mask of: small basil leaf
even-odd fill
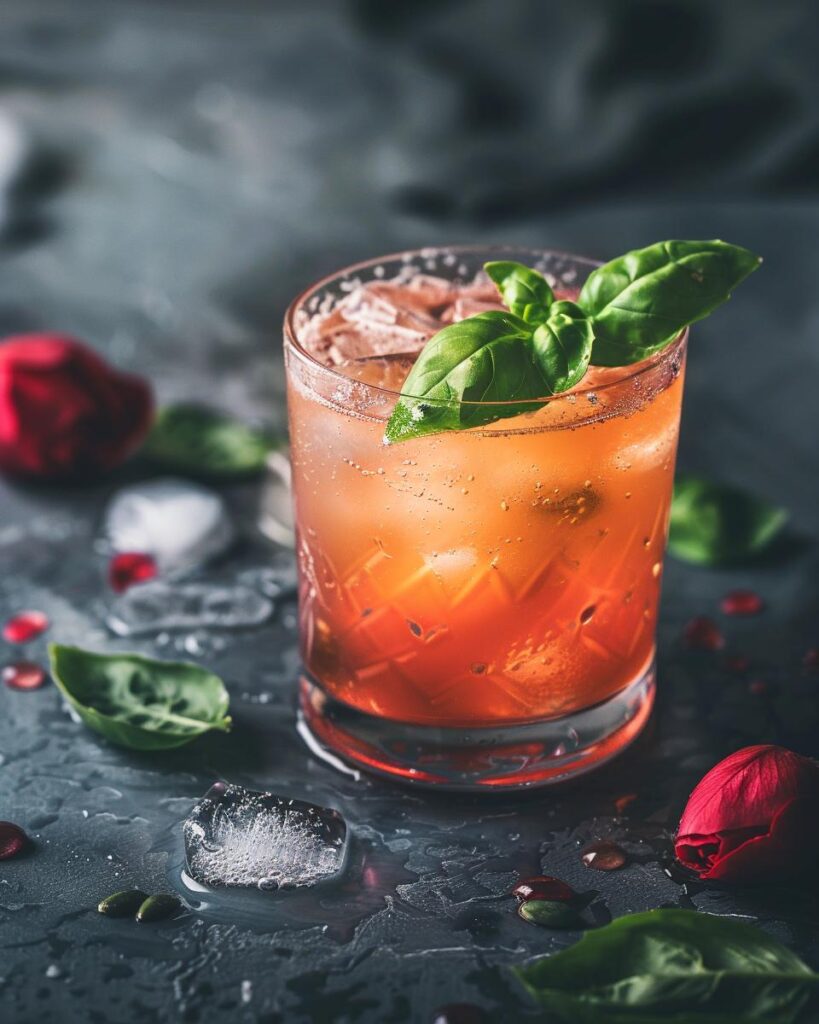
[[[466,319],[445,328],[432,337],[422,351],[404,383],[400,398],[387,424],[384,442],[394,443],[424,435],[477,426],[537,409],[543,405],[541,399],[551,392],[535,357],[529,325],[512,314],[491,310]]]
[[[211,730],[228,731],[231,721],[227,714],[229,698],[221,678],[193,664],[166,662],[130,654],[104,655],[53,643],[49,648],[52,677],[63,695],[86,725],[119,746],[146,751],[169,749],[183,745]]]
[[[760,929],[740,922],[693,911],[666,909],[625,916],[600,929],[585,934],[574,946],[514,971],[543,1008],[558,1019],[576,1024],[661,1024],[675,1020],[683,1024],[733,1024],[760,1020],[770,1024],[793,1024],[819,988],[819,978],[799,958]]]
[[[658,351],[675,339],[686,326],[705,317],[728,299],[733,288],[759,266],[761,259],[746,249],[716,240],[712,241],[668,241],[630,252],[594,270],[583,285],[578,302],[594,320],[595,341],[591,361],[595,366],[620,366],[639,361]]]
[[[151,460],[166,469],[194,477],[215,478],[241,477],[256,474],[263,470],[267,456],[276,445],[274,439],[265,432],[252,428],[230,416],[208,407],[196,404],[180,403],[160,410],[143,448],[143,454]]]
[[[764,550],[780,532],[788,517],[786,511],[735,488],[694,477],[682,476],[675,481],[671,512],[668,547],[671,554],[684,561],[702,565],[732,564],[752,558]]]
[[[568,390],[580,381],[588,368],[594,340],[592,322],[581,308],[573,302],[563,300],[553,303],[548,312],[548,319],[535,328],[533,339],[536,358],[544,377],[548,383],[550,393],[555,394]]]
[[[550,286],[542,274],[520,263],[509,261],[497,261],[484,264],[484,270],[497,286],[503,302],[513,314],[520,317],[528,323],[538,324],[547,318],[549,308],[554,300],[554,295]]]

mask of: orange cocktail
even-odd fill
[[[564,777],[608,758],[633,738],[647,719],[653,697],[655,632],[682,396],[685,337],[645,363],[614,369],[591,369],[579,387],[527,413],[484,426],[384,445],[384,426],[420,346],[442,324],[498,302],[477,272],[487,252],[426,250],[420,254],[374,262],[318,285],[295,303],[288,317],[286,346],[303,654],[302,709],[308,726],[323,744],[371,768],[422,781],[461,785],[522,785]],[[526,252],[526,262],[539,263],[565,293],[575,288],[594,264],[554,254]]]

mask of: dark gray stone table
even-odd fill
[[[708,165],[666,139],[666,164],[647,143],[666,102],[679,130],[694,115],[714,145],[701,95],[728,95],[751,79],[747,56],[773,37],[798,72],[808,45],[783,22],[767,27],[758,10],[727,64],[712,49],[669,56],[676,79],[654,66],[618,81],[617,63],[628,48],[622,23],[610,24],[609,52],[555,14],[549,84],[577,81],[576,103],[566,114],[524,83],[513,62],[496,80],[486,71],[491,44],[525,36],[525,3],[511,23],[486,5],[445,4],[415,25],[408,5],[396,4],[398,24],[379,18],[379,4],[70,4],[20,0],[0,14],[0,104],[32,133],[36,158],[13,197],[1,241],[0,333],[41,328],[75,332],[120,363],[153,377],[161,400],[200,396],[282,427],[284,410],[278,323],[295,288],[349,260],[430,242],[503,240],[608,255],[663,237],[724,237],[761,251],[766,265],[736,301],[693,333],[680,465],[747,487],[791,509],[792,542],[760,567],[721,573],[668,564],[660,629],[660,705],[647,735],[611,769],[569,787],[517,797],[455,799],[339,774],[315,759],[294,732],[294,683],[298,665],[293,603],[285,600],[265,627],[217,636],[124,642],[107,633],[101,614],[109,597],[94,543],[105,498],[144,471],[138,464],[85,489],[0,486],[0,620],[26,606],[46,611],[54,625],[24,653],[42,660],[47,639],[166,655],[181,645],[225,678],[231,693],[235,730],[158,757],[111,748],[68,717],[53,686],[29,693],[0,690],[0,818],[20,822],[36,840],[30,856],[0,864],[0,1014],[4,1022],[143,1021],[427,1021],[440,1003],[469,1000],[510,1021],[526,1012],[499,967],[569,945],[578,935],[545,931],[521,922],[507,893],[516,876],[544,870],[591,894],[596,920],[651,907],[686,906],[760,922],[819,968],[816,901],[784,887],[756,893],[684,888],[663,871],[663,854],[688,791],[720,755],[761,739],[819,754],[819,680],[801,669],[802,653],[818,643],[817,473],[819,206],[810,198],[751,198],[762,179],[800,181],[794,154],[808,137],[786,86],[753,76],[756,118],[725,101],[736,142]],[[94,909],[99,898],[124,885],[179,890],[182,818],[215,778],[336,806],[355,835],[349,870],[331,891],[206,899],[176,921],[155,927],[104,919]],[[748,654],[769,688],[756,696],[714,656],[684,651],[680,631],[693,614],[715,614],[726,589],[747,584],[765,596],[768,610],[759,619],[724,622],[730,651]],[[253,529],[256,488],[247,485],[226,491],[245,541],[207,577],[226,581],[272,557]],[[634,856],[625,870],[607,875],[583,868],[577,851],[589,838],[624,838]],[[698,5],[670,5],[683,41],[717,32]],[[572,5],[592,25],[604,19],[604,4]],[[602,94],[613,98],[601,122],[592,117]],[[552,125],[538,141],[525,128],[532,123]],[[683,73],[695,52],[700,80]],[[595,123],[595,145],[577,126]],[[614,801],[635,795],[619,818]],[[510,159],[510,124],[521,146]],[[523,195],[533,214],[507,201]]]

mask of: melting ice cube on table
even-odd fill
[[[226,586],[200,583],[176,584],[153,581],[132,588],[114,600],[109,608],[106,621],[111,630],[121,636],[148,635],[159,632],[201,628],[234,629],[256,626],[267,620],[273,611],[273,602],[257,590],[243,585]]]
[[[168,477],[145,482],[122,489],[112,498],[105,515],[104,530],[116,552],[138,552],[153,556],[161,572],[173,572],[194,567],[212,559],[226,550],[234,540],[234,529],[223,500],[216,492],[185,480]]]
[[[199,884],[212,887],[256,887],[262,889],[309,886],[330,878],[341,870],[346,852],[347,829],[343,817],[335,810],[265,792],[252,791],[239,786],[216,783],[193,809],[183,826],[187,872]]]

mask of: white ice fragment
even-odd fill
[[[130,589],[113,601],[105,618],[109,628],[120,636],[132,636],[158,634],[163,631],[243,628],[261,624],[271,615],[274,605],[269,598],[246,586],[226,586],[194,583],[181,585],[174,585],[158,581],[151,581]]]
[[[287,887],[310,886],[336,875],[341,870],[345,858],[347,831],[343,817],[335,810],[265,792],[250,791],[239,786],[216,783],[193,809],[183,825],[187,872],[199,884],[214,887],[255,887],[265,890]]]
[[[161,572],[173,572],[194,567],[212,559],[226,550],[234,540],[234,530],[223,500],[216,492],[185,480],[168,477],[133,485],[118,492],[111,501],[105,514],[104,529],[115,551],[146,553],[154,558]]]

